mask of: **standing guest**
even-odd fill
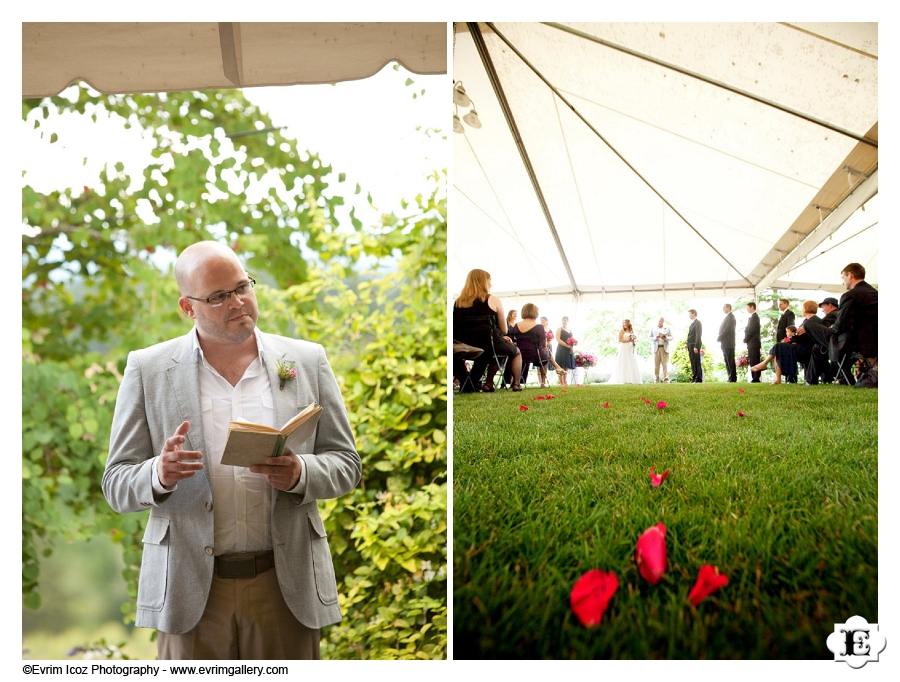
[[[157,654],[159,659],[318,659],[320,628],[342,620],[334,571],[317,500],[336,498],[351,491],[360,481],[361,465],[340,391],[321,345],[261,332],[256,326],[258,309],[253,280],[230,248],[210,240],[188,246],[174,263],[181,311],[195,322],[189,334],[129,354],[116,401],[109,442],[109,454],[101,485],[106,500],[117,513],[149,511],[137,595],[136,626],[157,628]],[[300,441],[289,439],[282,455],[248,469],[221,464],[230,420],[239,418],[273,426],[283,424],[303,405],[315,402],[324,407],[314,434]]]
[[[850,263],[841,271],[841,278],[847,290],[841,297],[835,321],[829,329],[832,335],[830,351],[832,361],[839,362],[843,358],[855,353],[861,356],[860,377],[868,375],[861,386],[874,388],[878,382],[873,378],[877,373],[877,307],[878,291],[865,281],[865,268],[860,263]]]
[[[665,324],[664,318],[660,316],[657,326],[650,331],[651,345],[654,351],[654,357],[655,379],[656,383],[660,383],[660,369],[662,366],[663,372],[663,381],[668,383],[669,379],[668,371],[669,343],[671,336],[671,331]]]
[[[561,327],[556,330],[557,346],[555,357],[556,363],[567,372],[567,375],[574,372],[575,366],[576,368],[573,348],[568,341],[574,337],[568,328],[569,318],[565,315],[562,319]]]
[[[776,332],[776,342],[780,342],[784,340],[786,336],[786,331],[787,327],[795,324],[795,316],[792,310],[790,310],[790,303],[788,299],[783,298],[779,299],[778,306],[782,314],[779,319]]]
[[[550,327],[548,318],[545,316],[541,316],[540,319],[541,324],[545,331],[548,351],[553,352],[552,343],[555,339],[555,335],[553,331]]]
[[[760,324],[759,316],[756,311],[757,307],[755,302],[749,302],[746,307],[749,316],[744,335],[744,342],[747,346],[748,356],[748,363],[751,368],[760,362],[761,358],[761,347]],[[751,383],[760,383],[761,372],[751,370]]]
[[[702,359],[701,355],[702,341],[702,324],[697,318],[697,311],[691,308],[688,312],[690,320],[692,321],[688,331],[687,342],[687,348],[691,365],[692,383],[702,383],[703,379],[702,372]]]
[[[723,312],[725,316],[720,326],[719,333],[717,338],[723,353],[726,367],[728,374],[728,382],[733,383],[737,381],[735,357],[735,346],[736,342],[735,337],[736,321],[733,313],[731,304],[726,303],[723,307]]]
[[[469,374],[477,388],[486,369],[488,374],[480,389],[485,392],[494,392],[493,379],[499,368],[493,356],[492,347],[499,358],[505,356],[512,365],[512,391],[522,391],[519,381],[521,374],[521,356],[518,349],[509,337],[506,319],[500,299],[490,293],[491,279],[489,272],[474,268],[468,274],[462,291],[454,303],[453,314],[453,339],[482,349],[484,353],[476,358]],[[479,389],[470,389],[463,376],[459,382],[466,387],[463,392]]]

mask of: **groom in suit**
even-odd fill
[[[691,365],[692,383],[702,383],[703,378],[702,373],[702,358],[701,354],[702,344],[702,324],[697,318],[697,311],[693,309],[688,310],[689,316],[692,321],[688,331],[687,344],[687,348]]]
[[[195,324],[187,335],[130,353],[116,402],[102,489],[111,507],[120,513],[148,511],[137,600],[136,626],[158,628],[157,651],[160,659],[282,659],[319,657],[319,628],[341,620],[334,570],[317,500],[337,497],[351,491],[360,480],[361,467],[341,395],[321,345],[259,332],[253,280],[230,249],[215,242],[199,242],[182,251],[175,265],[180,308]],[[220,464],[230,420],[238,418],[278,427],[312,401],[324,407],[315,432],[304,440],[289,439],[283,454],[249,469]]]
[[[735,333],[736,327],[736,321],[733,313],[731,304],[724,304],[723,309],[725,316],[720,326],[718,338],[723,354],[726,367],[728,374],[728,381],[732,383],[737,381],[735,357],[736,337]]]

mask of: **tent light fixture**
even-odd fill
[[[457,106],[468,107],[472,106],[471,100],[466,93],[462,81],[454,82],[453,93],[453,101]]]
[[[458,115],[454,113],[453,118],[453,128],[454,132],[459,133],[463,133],[465,132],[459,117]]]
[[[462,120],[469,125],[474,128],[479,128],[483,127],[476,111],[473,107],[468,113],[464,115]]]

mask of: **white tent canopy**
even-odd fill
[[[458,107],[464,133],[455,135],[451,198],[455,238],[449,264],[451,288],[460,287],[468,270],[478,267],[491,271],[494,292],[506,296],[657,295],[661,292],[747,293],[770,287],[803,289],[840,288],[839,269],[854,259],[866,265],[869,282],[876,282],[877,202],[877,28],[875,24],[498,24],[456,25],[453,73],[476,109],[481,128],[471,127],[468,106]]]
[[[379,71],[389,61],[396,60],[410,71],[423,74],[446,73],[446,25],[442,23],[412,23],[171,22],[161,23],[86,22],[82,23],[23,23],[23,98],[54,95],[73,82],[84,79],[101,92],[148,92],[272,85],[328,83],[365,78]]]

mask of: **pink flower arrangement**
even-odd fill
[[[577,367],[583,367],[585,368],[595,366],[597,362],[597,358],[595,354],[580,351],[575,353],[575,363]]]

